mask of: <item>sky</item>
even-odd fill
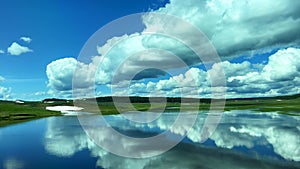
[[[212,84],[224,71],[226,84],[226,97],[230,98],[239,97],[252,97],[286,95],[300,93],[300,11],[300,2],[291,0],[280,0],[275,2],[271,0],[260,1],[254,0],[245,1],[229,0],[172,0],[168,1],[160,0],[118,0],[102,1],[98,0],[67,2],[56,0],[39,1],[3,0],[0,4],[0,99],[17,100],[40,100],[46,98],[72,98],[72,84],[75,83],[79,90],[78,97],[84,97],[114,95],[127,95],[146,96],[159,95],[173,97],[183,96],[190,97],[211,97],[214,89],[225,87],[225,85]],[[200,43],[198,33],[188,30],[187,25],[191,25],[201,31],[216,51],[221,61],[217,63],[212,62],[209,66],[204,66],[187,44],[191,45]],[[94,33],[107,25],[106,34],[99,35],[97,45],[88,46],[93,49],[95,53],[88,53],[87,60],[79,59],[86,44]],[[156,12],[160,14],[173,16],[179,19],[167,19],[154,14],[143,14],[141,18],[134,22],[120,23],[115,19],[141,12]],[[146,35],[150,30],[174,36],[168,37],[156,34]],[[108,25],[112,21],[117,22],[118,26]],[[179,64],[178,59],[184,62],[184,66]],[[75,69],[79,72],[74,77]],[[154,51],[149,51],[149,49],[161,49]],[[170,53],[177,56],[175,60]],[[173,37],[183,38],[179,40]]]

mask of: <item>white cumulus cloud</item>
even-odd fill
[[[19,39],[25,42],[29,43],[33,40],[29,37],[22,37]]]
[[[61,59],[54,61],[47,65],[46,72],[48,79],[48,85],[47,85],[50,89],[49,94],[55,95],[56,94],[59,96],[67,97],[71,97],[72,91],[73,86],[71,85],[74,83],[77,90],[79,90],[80,94],[82,94],[81,97],[88,96],[90,96],[94,93],[87,93],[92,91],[94,90],[90,90],[90,89],[95,87],[92,86],[95,84],[95,70],[96,70],[93,64],[85,64],[80,62],[73,58],[63,58],[65,59]]]
[[[0,99],[6,99],[4,100],[11,98],[11,88],[0,86]],[[5,80],[5,78],[1,76],[0,77],[0,82],[6,81]]]
[[[24,53],[33,52],[33,50],[27,47],[23,46],[22,46],[16,42],[14,42],[10,45],[11,46],[7,48],[7,52],[12,55],[20,55]]]
[[[4,51],[0,49],[0,54],[4,54],[5,52]]]
[[[0,86],[0,99],[5,99],[5,100],[10,98],[11,96],[11,89],[6,87]]]
[[[278,51],[274,54],[270,56],[268,62],[264,65],[258,66],[247,61],[240,63],[231,63],[228,61],[224,61],[220,63],[224,70],[227,83],[227,97],[247,97],[268,96],[300,93],[300,89],[296,86],[300,86],[300,49],[296,48],[286,48]],[[207,71],[197,68],[191,68],[181,74],[173,76],[167,79],[163,79],[156,81],[152,81],[144,82],[139,80],[134,82],[126,88],[130,81],[125,81],[109,86],[114,88],[114,95],[139,95],[148,96],[152,93],[159,93],[165,96],[206,97],[210,97],[213,87],[217,88],[219,86],[211,86],[211,81],[213,80],[218,81],[218,74],[214,75],[210,74],[214,77],[209,77],[208,74],[211,69]],[[73,58],[65,58],[50,63],[47,67],[47,74],[49,81],[48,86],[58,92],[64,92],[69,91],[71,94],[73,75],[78,63],[78,69],[75,76],[76,78],[76,88],[82,89],[82,92],[96,84],[103,84],[103,80],[108,82],[111,76],[110,76],[104,71],[100,71],[97,68],[99,60],[95,60],[89,64],[82,63],[77,61]],[[109,60],[101,60],[104,62],[109,62]],[[283,67],[281,64],[288,65]],[[211,67],[220,67],[215,65]]]
[[[266,0],[262,2],[257,0],[242,1],[236,0],[222,1],[224,0],[209,0],[205,1],[191,0],[184,1],[178,0],[170,0],[170,3],[159,9],[159,12],[177,16],[191,23],[204,32],[209,39],[210,39],[217,50],[222,57],[229,57],[242,54],[254,52],[256,53],[261,50],[272,50],[273,47],[285,47],[293,45],[299,45],[300,41],[300,35],[298,31],[300,28],[300,16],[298,10],[300,7],[300,2],[296,2],[292,0],[280,0],[275,2],[271,0]],[[153,24],[157,24],[160,22],[160,18],[152,18],[144,17],[144,22],[148,27]],[[193,39],[191,34],[190,40],[196,42],[197,39]],[[167,31],[172,31],[171,27],[166,27]]]
[[[165,33],[183,39],[186,44],[199,44],[199,37],[195,32],[186,31],[185,21],[193,25],[205,34],[214,46],[223,61],[222,65],[227,77],[229,97],[246,96],[274,95],[300,92],[295,86],[299,85],[298,49],[287,47],[300,45],[300,15],[298,11],[300,7],[300,1],[286,0],[275,1],[271,0],[260,1],[256,0],[243,1],[235,0],[224,1],[218,0],[208,0],[204,1],[192,0],[172,0],[165,6],[156,11],[160,13],[176,16],[183,20],[182,25],[174,20],[153,14],[146,14],[142,18],[145,28],[142,32],[110,38],[103,46],[97,46],[98,56],[93,56],[89,64],[79,63],[82,70],[77,77],[86,76],[82,78],[84,83],[78,82],[80,89],[94,82],[99,85],[110,85],[113,78],[117,83],[124,84],[135,74],[145,68],[158,68],[168,70],[185,66],[179,60],[191,67],[202,63],[192,50],[176,39],[158,34],[152,35],[146,33],[153,32]],[[199,87],[199,91],[191,90],[187,86],[180,88],[191,96],[199,94],[206,95],[210,93],[210,82],[204,73],[196,68],[188,71],[195,74],[199,73],[199,78],[191,82],[190,74],[183,73],[175,77],[187,84],[195,83]],[[54,69],[48,70],[49,86],[59,91],[71,91],[70,71],[74,70],[75,61],[72,65],[67,64],[68,68],[64,68],[65,72],[60,72]],[[270,58],[267,65],[254,65],[249,62],[232,63],[225,60],[242,55],[251,55],[269,52],[275,48],[283,49]],[[167,95],[176,95],[180,93],[180,89],[174,83],[174,78],[144,84],[146,90],[154,89],[166,91]],[[151,69],[151,71],[144,71],[135,76],[134,80],[164,76],[165,72]],[[131,87],[130,93],[140,93],[142,84]],[[154,51],[149,49],[161,49]],[[59,71],[63,62],[61,66],[57,65]],[[219,84],[213,84],[216,88]],[[280,63],[287,65],[283,67]],[[113,76],[117,72],[118,76]],[[214,79],[218,77],[217,73]]]
[[[6,79],[4,77],[0,76],[0,82],[2,82]]]
[[[171,0],[170,3],[155,12],[176,16],[182,19],[182,22],[170,17],[164,17],[154,14],[146,14],[142,18],[145,28],[142,32],[110,38],[104,46],[98,46],[99,60],[103,60],[99,71],[101,72],[101,80],[97,81],[102,84],[110,83],[112,76],[117,68],[122,70],[119,77],[125,79],[142,68],[149,67],[159,67],[165,69],[169,69],[181,67],[174,57],[170,57],[170,52],[189,65],[195,65],[201,63],[198,57],[186,46],[177,40],[171,37],[167,37],[159,34],[146,34],[150,32],[154,33],[156,32],[171,35],[174,37],[184,39],[185,44],[193,45],[198,44],[201,39],[197,32],[186,29],[188,25],[184,22],[190,23],[204,33],[214,46],[223,60],[233,57],[243,55],[249,55],[266,52],[278,48],[285,48],[291,46],[296,46],[300,44],[300,36],[298,32],[300,28],[300,17],[298,10],[300,3],[289,0],[285,1],[278,1],[275,3],[271,0],[267,0],[262,3],[256,0],[251,0],[246,2],[235,0],[228,1],[210,0],[205,1],[191,0],[182,1],[180,0]],[[165,74],[160,71],[154,71],[141,74],[139,78],[150,78],[157,77]],[[152,48],[161,49],[161,51],[152,52],[144,52]]]
[[[294,48],[287,48],[279,51],[269,57],[268,63],[259,69],[254,65],[247,61],[240,63],[230,63],[228,60],[217,64],[221,64],[225,73],[227,81],[227,97],[249,97],[266,96],[283,95],[300,93],[300,89],[298,87],[300,84],[300,49]],[[156,82],[148,82],[144,84],[144,82],[137,82],[130,86],[130,95],[139,93],[148,96],[149,92],[158,91],[162,92],[168,96],[180,96],[183,92],[183,96],[198,97],[200,96],[209,97],[212,89],[210,82],[217,79],[217,74],[212,77],[207,76],[210,70],[206,71],[196,68],[191,68],[186,72],[170,78]],[[191,90],[191,86],[196,86],[199,91]]]

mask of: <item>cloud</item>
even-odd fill
[[[32,50],[27,47],[19,45],[17,42],[13,42],[10,47],[7,48],[7,52],[12,55],[20,55],[24,53],[33,52],[33,50]]]
[[[165,33],[181,39],[190,46],[194,44],[198,44],[203,37],[199,36],[196,31],[190,31],[184,21],[186,21],[192,24],[206,35],[215,47],[223,60],[242,55],[251,55],[259,53],[265,53],[276,48],[283,48],[300,45],[300,34],[296,32],[300,29],[300,16],[298,12],[298,7],[300,7],[300,2],[294,3],[294,1],[279,1],[275,3],[271,0],[264,1],[263,5],[259,1],[251,0],[246,2],[242,1],[230,1],[226,2],[217,0],[200,1],[192,0],[183,1],[179,0],[172,0],[164,7],[160,8],[157,12],[176,16],[184,20],[179,23],[175,18],[164,17],[154,14],[147,14],[142,17],[145,28],[143,32],[129,35],[125,35],[108,40],[106,44],[102,46],[98,46],[98,51],[104,63],[100,66],[103,76],[111,78],[116,69],[122,69],[120,76],[124,78],[128,77],[134,72],[139,72],[142,67],[147,68],[159,67],[163,69],[169,69],[182,67],[167,51],[175,55],[189,66],[202,63],[197,56],[185,45],[172,37],[168,37],[158,34],[146,35],[151,32]],[[154,71],[143,76],[143,78],[155,77],[164,74]],[[152,52],[147,52],[147,50],[152,48],[161,49],[160,51]],[[101,83],[109,83],[106,80]],[[122,61],[126,62],[121,65]]]
[[[300,66],[300,61],[299,63],[300,55],[300,49],[294,48],[289,48],[281,50],[270,56],[267,64],[263,67],[261,71],[256,71],[258,70],[253,69],[249,72],[241,76],[234,76],[228,77],[228,81],[229,81],[228,85],[234,90],[236,89],[236,93],[248,93],[252,92],[257,94],[261,93],[262,94],[276,95],[285,94],[294,94],[300,92],[296,87],[299,83],[299,79],[300,73],[299,74]]]
[[[4,51],[0,49],[0,54],[4,54],[5,52]]]
[[[242,55],[253,55],[259,53],[265,53],[276,48],[283,48],[300,45],[300,16],[298,10],[300,7],[300,2],[295,3],[293,0],[283,1],[279,1],[275,3],[271,0],[267,0],[262,3],[256,0],[251,0],[246,2],[235,0],[231,1],[213,0],[202,1],[194,0],[183,1],[179,0],[172,0],[164,7],[160,8],[157,12],[176,16],[192,24],[205,34],[215,47],[222,59],[224,60]],[[201,63],[197,56],[188,48],[177,40],[172,38],[160,35],[144,35],[148,32],[156,33],[154,32],[165,33],[183,39],[188,44],[198,44],[201,37],[195,32],[188,30],[184,22],[178,23],[177,20],[159,16],[151,13],[143,16],[143,22],[145,25],[145,30],[139,34],[138,33],[111,38],[104,46],[98,48],[102,57],[105,54],[105,67],[103,70],[109,78],[116,68],[115,66],[120,64],[120,60],[125,61],[124,66],[119,67],[123,73],[119,76],[127,77],[131,74],[138,71],[142,67],[154,67],[157,65],[163,68],[170,69],[180,67],[173,57],[168,56],[164,51],[171,52],[188,65],[196,65]],[[154,48],[162,49],[154,54],[148,54],[146,51],[144,57],[140,52],[138,57],[131,56],[135,53]],[[144,78],[164,75],[160,72],[152,72],[152,74],[147,74]],[[110,49],[110,53],[105,53],[108,49]]]
[[[50,89],[48,93],[49,94],[54,96],[63,97],[70,97],[72,93],[72,83],[73,75],[75,71],[77,62],[74,58],[66,58],[54,61],[47,65],[46,72],[47,78],[48,76],[48,81],[47,85]]]
[[[7,88],[7,87],[0,86],[0,99],[6,99],[4,100],[11,98],[11,88]],[[1,76],[0,77],[0,82],[6,81],[5,80],[5,78]]]
[[[221,57],[227,57],[238,56],[246,53],[251,54],[252,52],[256,53],[267,50],[271,50],[275,47],[286,47],[300,44],[300,34],[297,32],[300,28],[300,16],[298,10],[300,6],[300,2],[295,2],[292,0],[280,0],[275,3],[271,0],[267,0],[262,3],[256,0],[243,1],[233,0],[229,1],[215,0],[200,1],[194,0],[183,1],[179,0],[170,0],[170,3],[158,10],[159,12],[177,16],[193,24],[204,33],[213,43]],[[152,18],[150,16],[144,18],[144,22],[148,28],[149,27],[154,24],[159,24],[160,20],[159,18]],[[170,27],[166,27],[167,31],[172,31]],[[191,34],[190,41],[197,41],[193,39]]]
[[[22,37],[19,39],[25,42],[29,43],[33,40],[29,37]]]
[[[92,87],[94,90],[95,78],[95,68],[93,64],[85,64],[80,62],[73,58],[65,58],[54,61],[47,65],[46,72],[48,78],[48,82],[47,86],[51,89],[47,94],[56,95],[62,97],[72,97],[72,93],[73,85],[74,82],[74,87],[81,97],[90,97],[94,96],[91,89]]]
[[[0,76],[0,82],[2,82],[6,79],[4,77]]]
[[[295,2],[291,0],[285,1],[279,1],[275,3],[271,0],[267,0],[262,3],[255,0],[245,1],[233,1],[209,0],[205,1],[191,0],[184,1],[178,0],[171,0],[170,3],[155,12],[177,16],[182,19],[182,22],[170,17],[163,17],[156,14],[145,14],[142,18],[145,28],[142,32],[110,38],[104,46],[98,46],[99,57],[103,59],[103,63],[100,68],[104,79],[101,83],[109,83],[106,78],[111,79],[113,74],[117,68],[122,70],[119,77],[126,79],[134,72],[139,72],[142,67],[147,68],[160,67],[163,69],[169,69],[183,67],[169,54],[171,53],[183,61],[189,66],[194,65],[201,64],[199,58],[186,45],[190,46],[194,44],[199,44],[199,40],[205,39],[199,35],[197,31],[190,31],[185,23],[187,21],[204,33],[214,46],[223,60],[242,55],[251,55],[268,52],[276,48],[283,49],[292,46],[300,46],[300,35],[298,31],[300,28],[300,16],[297,9],[300,7],[300,2]],[[145,74],[140,78],[148,78],[157,77],[165,73],[152,71]],[[162,50],[151,53],[146,51],[153,48]],[[163,33],[174,36],[169,38],[158,33]],[[175,37],[184,40],[185,44],[181,43]],[[149,32],[158,34],[147,35]],[[126,63],[120,64],[124,61]]]
[[[11,98],[11,88],[7,88],[7,87],[0,86],[0,99],[4,99],[5,100]]]
[[[256,65],[254,65],[247,61],[240,63],[230,63],[228,60],[217,64],[221,64],[225,73],[227,82],[227,97],[249,97],[266,96],[283,95],[300,93],[298,86],[300,83],[300,49],[294,48],[286,48],[288,49],[283,49],[270,56],[267,64],[262,66],[261,65],[259,70]],[[210,70],[206,71],[197,68],[190,68],[187,72],[168,78],[170,79],[160,80],[157,82],[137,82],[130,86],[130,94],[140,94],[147,96],[152,92],[156,91],[164,94],[168,96],[181,96],[179,95],[194,97],[211,97],[210,93],[213,88],[210,83],[212,79],[207,75]],[[190,90],[192,86],[196,86],[199,91]],[[218,74],[216,74],[213,80],[217,79]],[[119,90],[125,90],[121,85]],[[118,89],[118,86],[114,87]],[[115,94],[121,94],[120,92]]]
[[[42,96],[46,95],[46,92],[42,91],[37,91],[39,92],[35,92],[34,95],[37,96]]]
[[[263,72],[268,79],[276,81],[292,81],[300,75],[300,60],[299,62],[300,56],[300,49],[292,48],[288,48],[288,49],[279,51],[273,55],[269,57],[269,64],[264,67]]]
[[[280,50],[270,56],[268,62],[264,65],[258,66],[247,61],[240,63],[231,63],[227,60],[220,63],[225,73],[227,84],[227,97],[249,97],[266,96],[283,95],[300,93],[298,86],[300,83],[300,49],[296,48],[289,48]],[[128,86],[130,82],[125,80],[121,83],[116,83],[108,87],[113,87],[114,91],[113,95],[130,95],[149,96],[153,93],[171,97],[177,96],[194,97],[211,97],[211,93],[212,89],[217,89],[218,86],[211,86],[211,77],[207,76],[211,69],[205,71],[198,68],[190,68],[186,72],[171,77],[167,79],[163,79],[145,82],[141,80],[136,81],[132,81],[132,84]],[[80,94],[83,94],[96,84],[104,84],[110,80],[110,76],[104,71],[100,71],[97,68],[99,60],[95,60],[89,64],[82,63],[77,61],[73,58],[67,58],[54,61],[47,66],[47,75],[49,80],[48,87],[54,89],[54,93],[66,92],[71,96],[72,86],[72,81],[76,79],[76,88],[81,89]],[[76,68],[76,64],[78,64],[78,69],[74,79],[73,74]],[[216,82],[218,79],[218,73],[213,77]],[[110,62],[104,58],[101,62]],[[283,63],[286,67],[281,67]],[[211,68],[217,67],[216,64]],[[110,67],[105,70],[108,71]],[[93,95],[91,92],[89,96]]]
[[[252,96],[265,96],[300,92],[294,85],[299,83],[299,77],[296,72],[297,68],[290,68],[283,70],[279,70],[277,62],[271,58],[268,65],[254,65],[249,62],[233,63],[226,61],[234,57],[243,56],[250,56],[269,52],[275,49],[283,51],[290,46],[300,46],[300,15],[298,11],[300,7],[300,1],[286,0],[277,1],[267,0],[262,3],[255,0],[243,1],[233,0],[229,1],[213,0],[202,1],[194,0],[171,0],[166,6],[159,9],[155,12],[177,16],[183,20],[179,25],[178,20],[153,14],[146,14],[141,18],[146,28],[141,32],[110,38],[103,46],[97,46],[98,56],[93,56],[90,63],[81,63],[82,73],[89,77],[81,77],[86,84],[96,83],[98,85],[111,85],[113,78],[115,84],[126,84],[129,79],[142,80],[148,78],[159,78],[165,76],[166,72],[178,68],[184,68],[201,64],[201,61],[189,47],[199,43],[199,39],[203,40],[196,31],[187,31],[188,26],[187,22],[193,25],[205,34],[217,51],[223,61],[222,65],[225,70],[227,77],[229,97]],[[180,88],[176,87],[173,79],[162,79],[157,85],[149,84],[149,87],[163,90],[169,96],[180,94]],[[181,90],[186,91],[188,96],[196,96],[198,92],[203,96],[210,96],[210,80],[201,73],[201,80],[208,79],[199,86],[199,91],[191,90],[187,87],[182,87]],[[63,80],[54,73],[50,85],[58,91],[69,91],[71,85],[66,83],[70,80],[69,74],[64,76],[67,80]],[[292,57],[297,58],[297,56],[284,57],[292,54],[287,52],[273,57],[279,60],[285,60],[290,64],[296,64]],[[187,85],[189,78],[183,72],[180,78],[185,80]],[[131,93],[141,91],[140,84],[138,89],[131,88]],[[166,33],[174,37],[167,37],[158,33]],[[62,85],[51,85],[55,80]],[[78,81],[80,88],[83,88],[83,84]],[[219,84],[213,84],[213,87],[220,87]],[[271,73],[274,69],[278,73]],[[92,70],[83,70],[84,67]],[[149,35],[148,32],[157,33]],[[124,89],[119,91],[124,94]],[[191,70],[194,74],[196,70]]]
[[[59,91],[70,90],[72,89],[72,83],[73,73],[74,73],[76,68],[77,62],[74,58],[65,58],[63,59],[57,60],[47,65],[46,72],[47,76],[49,80],[48,86]]]

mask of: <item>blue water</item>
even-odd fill
[[[96,144],[100,141],[101,144],[117,148],[117,152],[121,152],[126,151],[134,153],[138,151],[142,154],[160,152],[163,146],[138,144],[115,137],[110,133],[106,132],[107,124],[97,124],[102,127],[99,131],[98,142],[89,137],[83,129],[76,116],[51,117],[10,126],[0,128],[0,168],[7,169],[51,169],[55,168],[64,169],[88,169],[101,168],[124,169],[157,168],[176,168],[180,169],[184,168],[191,169],[211,168],[234,169],[249,168],[283,169],[287,168],[295,169],[300,168],[300,118],[272,113],[265,114],[248,111],[233,111],[224,113],[222,118],[216,129],[208,139],[203,142],[199,140],[204,121],[207,116],[205,113],[199,115],[194,126],[185,132],[185,126],[173,127],[171,132],[166,136],[166,142],[175,140],[180,136],[184,136],[183,140],[170,150],[158,155],[147,158],[129,158],[116,155],[105,150],[108,147],[101,147]],[[117,132],[130,137],[141,139],[156,136],[171,128],[178,114],[176,113],[168,113],[150,123],[141,124],[132,122],[119,115],[109,116],[104,117],[107,123]],[[161,145],[165,144],[161,141]]]

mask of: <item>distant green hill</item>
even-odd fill
[[[245,98],[230,98],[226,99],[227,101],[242,100],[270,100],[274,99],[279,100],[283,100],[300,99],[300,94],[296,94],[294,95],[277,96],[273,97],[263,97]],[[149,97],[130,96],[129,98],[132,103],[149,103]],[[154,98],[157,100],[164,100],[166,99],[168,103],[180,103],[182,99],[183,98],[177,97],[165,97],[167,98],[161,97],[151,97]],[[202,103],[210,103],[212,99],[210,98],[185,98],[185,100],[198,101],[199,101]],[[96,98],[97,102],[113,102],[113,97],[113,96],[104,96],[106,97],[98,97]],[[116,96],[114,96],[115,99],[116,98],[121,101],[123,100],[125,102],[128,97]],[[87,98],[87,100],[94,100],[94,98]]]

